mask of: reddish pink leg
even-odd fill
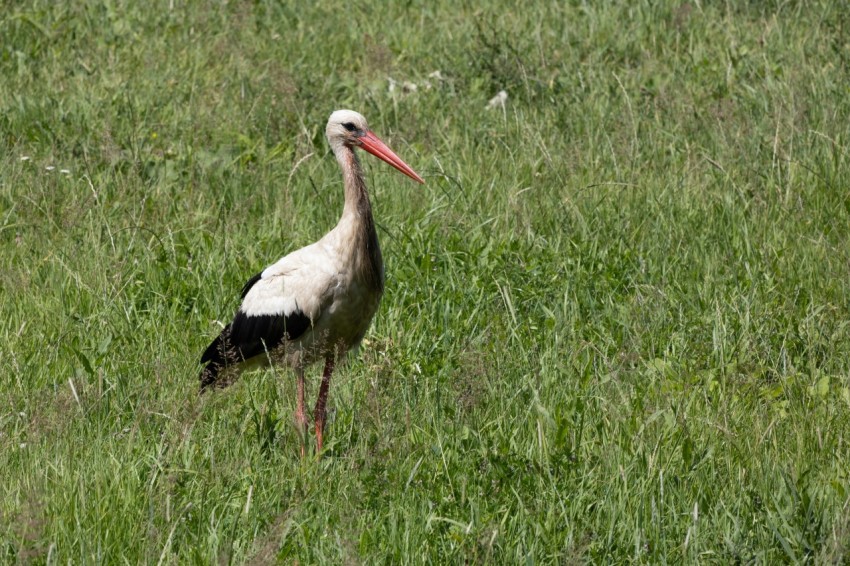
[[[321,384],[319,394],[315,408],[314,415],[315,429],[317,441],[317,455],[321,454],[323,443],[323,433],[326,414],[326,404],[329,387],[330,378],[334,368],[334,361],[332,357],[327,357]]]
[[[304,406],[305,394],[305,386],[304,369],[301,367],[297,367],[297,405],[295,417],[301,444],[301,454],[302,460],[305,456],[305,441],[307,429],[307,423]]]

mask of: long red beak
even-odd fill
[[[359,139],[360,143],[360,147],[375,156],[386,162],[409,177],[418,182],[424,184],[425,182],[417,173],[400,158],[369,129]]]

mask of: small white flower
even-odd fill
[[[27,156],[25,155],[20,157],[20,161],[25,162],[30,160],[31,159],[30,156]]]
[[[489,101],[487,106],[489,109],[498,108],[504,108],[506,102],[508,98],[508,94],[505,90],[501,90]]]
[[[55,168],[55,166],[49,165],[45,167],[45,170],[49,171],[53,171]]]
[[[60,169],[60,171],[59,171],[61,174],[68,175],[70,174],[70,170],[66,169]]]
[[[409,81],[404,81],[400,83],[392,78],[387,76],[388,86],[388,92],[392,94],[399,88],[403,94],[408,94],[415,93],[419,88],[417,84],[413,82]]]

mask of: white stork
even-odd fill
[[[200,359],[205,368],[200,372],[201,391],[211,386],[226,386],[234,374],[247,367],[270,360],[292,367],[297,375],[297,407],[295,416],[301,438],[301,455],[304,456],[307,424],[304,408],[304,372],[307,365],[323,358],[325,365],[314,414],[317,453],[321,453],[329,382],[336,362],[361,342],[379,305],[384,286],[384,269],[369,198],[362,170],[354,149],[359,147],[383,160],[419,183],[425,182],[368,128],[366,120],[361,114],[350,110],[337,110],[331,114],[326,129],[327,139],[342,170],[344,186],[344,208],[338,224],[317,242],[290,253],[248,280],[242,290],[242,302],[233,320],[207,348]]]

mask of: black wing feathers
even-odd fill
[[[221,370],[227,367],[270,351],[282,344],[285,339],[293,340],[298,338],[312,325],[309,317],[299,310],[286,314],[274,314],[249,316],[240,309],[231,323],[224,328],[219,336],[207,347],[201,358],[201,363],[206,365],[200,375],[201,389],[215,383]],[[249,279],[242,288],[241,296],[243,300],[252,288],[263,277],[261,272]]]
[[[229,336],[232,325],[227,325],[220,334],[205,350],[201,358],[201,363],[206,365],[199,376],[202,390],[216,382],[220,370],[229,365],[238,362],[238,355],[235,349],[229,347]]]
[[[270,315],[248,316],[239,310],[231,326],[230,339],[231,344],[240,350],[242,359],[247,359],[259,355],[280,345],[285,337],[291,341],[301,336],[310,324],[310,319],[299,310],[286,316],[282,315]]]
[[[207,364],[200,376],[202,390],[216,381],[219,371],[223,368],[260,355],[277,347],[286,339],[293,340],[301,336],[310,326],[311,322],[308,316],[299,310],[287,315],[270,315],[248,316],[239,309],[234,319],[208,347],[202,356],[201,363]],[[259,279],[259,275],[249,281],[242,295]]]

